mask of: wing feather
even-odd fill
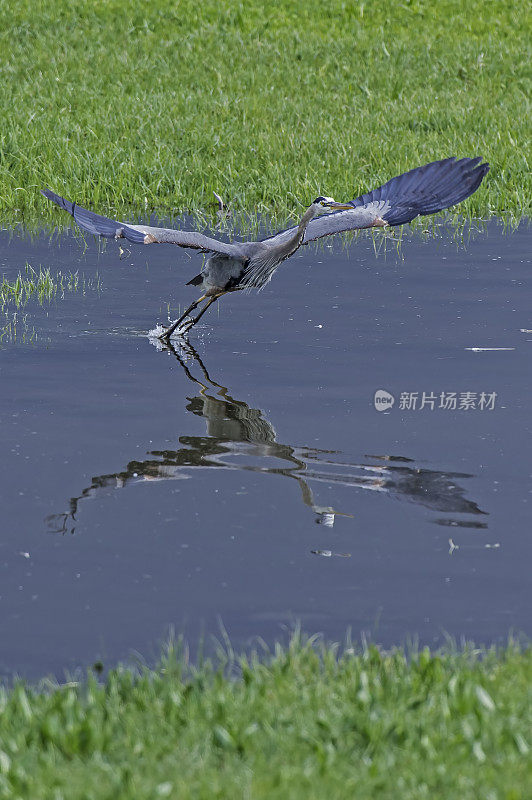
[[[240,245],[222,242],[195,231],[183,231],[121,222],[99,215],[72,202],[49,190],[41,190],[42,194],[68,212],[82,229],[92,234],[108,238],[124,238],[133,243],[143,244],[164,243],[175,244],[181,247],[215,252],[231,256],[240,255]]]
[[[305,244],[331,234],[383,225],[383,221],[392,227],[407,223],[419,216],[436,213],[464,200],[477,190],[489,169],[489,164],[481,162],[481,157],[456,159],[452,157],[430,163],[413,169],[394,178],[373,190],[350,201],[353,211],[340,211],[316,218],[308,225],[303,242]],[[293,227],[265,240],[269,242],[281,242],[292,235],[297,228]]]
[[[353,210],[335,212],[312,220],[306,230],[303,244],[335,233],[384,225],[397,226],[411,221],[418,216],[436,213],[464,200],[477,190],[489,169],[489,164],[481,162],[479,157],[458,159],[451,157],[421,166],[393,178],[381,186],[350,201]],[[42,194],[72,215],[79,226],[90,233],[109,238],[124,238],[133,243],[170,243],[183,247],[215,252],[229,256],[248,257],[249,244],[220,242],[199,232],[170,229],[120,222],[97,214],[69,201],[49,190],[42,190]],[[270,244],[280,243],[292,236],[297,228],[293,227],[265,240]]]

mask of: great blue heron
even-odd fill
[[[270,280],[276,268],[302,245],[328,235],[346,231],[375,227],[397,226],[411,221],[418,216],[436,213],[466,199],[477,190],[490,166],[478,157],[457,159],[452,157],[427,164],[404,173],[372,191],[346,203],[339,203],[328,197],[317,197],[304,213],[298,225],[256,242],[221,242],[198,232],[162,228],[120,222],[98,215],[71,202],[48,190],[42,190],[42,194],[71,214],[79,226],[90,233],[109,238],[124,238],[131,242],[144,244],[167,243],[212,253],[203,270],[186,284],[201,287],[202,296],[192,303],[180,317],[159,334],[159,338],[168,341],[176,329],[181,336],[195,325],[208,308],[225,293],[245,289],[260,289]],[[194,318],[190,314],[205,300],[204,306]]]

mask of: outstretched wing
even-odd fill
[[[42,194],[68,212],[75,220],[79,227],[90,233],[108,238],[124,238],[131,242],[143,244],[162,243],[176,244],[181,247],[199,249],[197,250],[217,252],[225,255],[234,256],[240,254],[240,248],[238,244],[232,244],[218,241],[201,233],[192,231],[184,231],[120,222],[97,214],[69,201],[49,190],[41,190]]]
[[[409,222],[418,216],[436,213],[464,200],[477,190],[489,169],[489,164],[481,163],[481,157],[457,159],[452,157],[418,167],[392,179],[383,185],[349,202],[353,210],[336,212],[316,218],[308,225],[303,243],[307,243],[325,236],[345,231],[386,225],[395,226]],[[289,237],[296,229],[292,228],[276,235],[267,241],[280,240]]]

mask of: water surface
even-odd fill
[[[148,330],[196,296],[185,284],[198,270],[202,258],[167,245],[122,250],[113,242],[104,247],[73,235],[25,237],[1,234],[1,272],[11,279],[28,264],[83,274],[92,288],[19,310],[16,337],[5,334],[0,346],[0,418],[2,426],[0,580],[0,670],[36,676],[102,660],[109,665],[134,650],[151,659],[171,625],[195,642],[202,632],[219,634],[221,620],[236,648],[258,635],[271,642],[297,621],[309,632],[342,639],[347,628],[390,646],[414,637],[433,646],[447,634],[484,643],[505,640],[511,630],[530,632],[530,414],[532,319],[529,285],[530,233],[526,226],[508,234],[495,222],[462,238],[441,227],[435,237],[409,233],[400,247],[367,234],[348,246],[340,240],[300,249],[260,294],[226,296],[190,336],[190,345],[159,350],[145,337]],[[376,411],[374,396],[380,389],[396,398],[391,409]]]

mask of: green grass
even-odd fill
[[[407,660],[402,650],[383,654],[374,646],[357,653],[322,647],[294,636],[289,648],[278,648],[273,657],[238,658],[218,669],[207,663],[192,671],[172,649],[157,670],[138,673],[117,669],[100,684],[93,675],[87,682],[37,690],[20,685],[0,692],[0,797],[48,800],[117,800],[153,798],[256,800],[390,799],[444,798],[448,800],[514,800],[530,797],[532,774],[530,754],[532,651],[512,645],[499,651],[432,654],[426,649]]]
[[[172,214],[209,208],[215,189],[240,213],[295,214],[319,192],[347,199],[407,169],[447,155],[483,155],[493,166],[482,189],[460,209],[466,216],[498,214],[517,219],[530,213],[529,129],[527,118],[530,40],[526,6],[509,0],[383,0],[379,2],[316,0],[280,0],[269,5],[255,0],[171,0],[133,1],[1,0],[0,63],[2,86],[0,97],[0,210],[5,220],[26,222],[51,208],[37,191],[47,185],[79,202],[109,211]]]
[[[63,275],[60,271],[53,276],[49,268],[39,267],[38,273],[30,264],[26,263],[24,273],[19,272],[15,280],[10,280],[3,274],[0,286],[0,310],[4,310],[7,306],[14,305],[17,309],[25,305],[32,299],[36,299],[40,305],[51,301],[59,295],[64,298],[66,292],[75,292],[81,289],[84,293],[87,287],[92,287],[94,281],[87,281],[79,276],[78,272]],[[99,280],[97,276],[96,284],[99,289]]]
[[[3,275],[0,282],[0,343],[7,342],[22,341],[23,343],[35,341],[37,337],[34,327],[30,326],[28,314],[24,312],[28,303],[35,300],[41,306],[51,303],[54,299],[63,299],[69,293],[80,292],[84,295],[87,291],[100,291],[101,287],[99,276],[87,279],[76,272],[64,274],[60,271],[53,274],[50,269],[40,266],[38,271],[26,262],[24,272],[20,271],[15,279],[10,279]]]

